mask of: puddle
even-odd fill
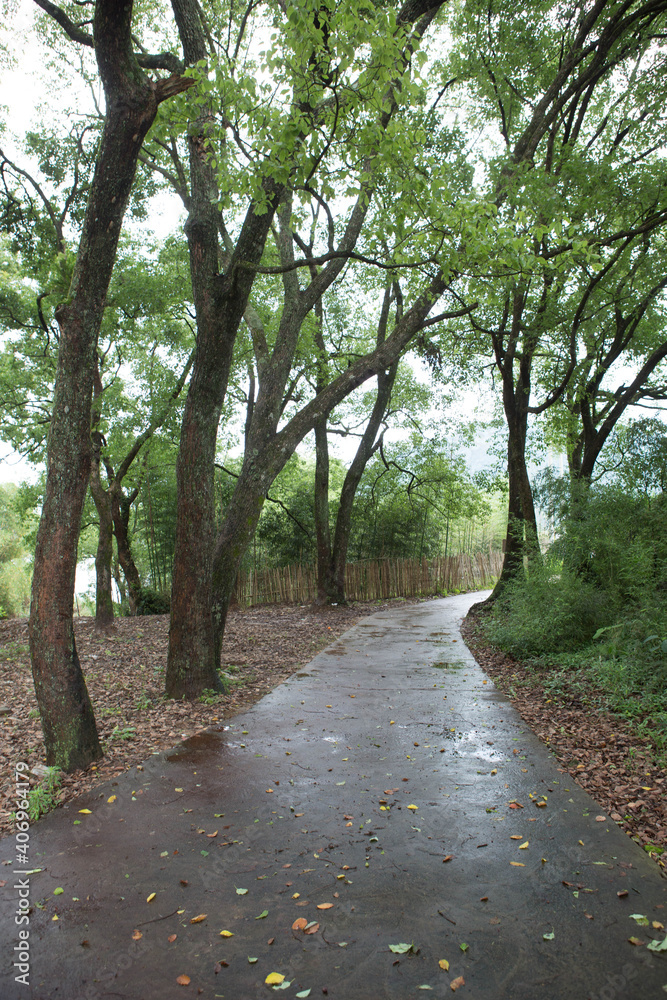
[[[488,744],[488,733],[473,729],[466,732],[453,732],[446,730],[441,735],[441,739],[453,741],[457,745],[452,751],[455,756],[471,756],[489,763],[495,763],[507,759],[505,755]]]
[[[228,745],[224,737],[214,732],[206,732],[191,737],[173,752],[167,755],[166,760],[172,762],[199,763]]]

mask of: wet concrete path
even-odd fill
[[[653,953],[646,946],[665,937],[651,922],[667,923],[667,885],[655,864],[609,820],[597,821],[602,810],[564,773],[474,661],[461,639],[457,625],[479,595],[465,595],[380,613],[360,623],[245,714],[166,753],[44,818],[30,832],[29,865],[42,871],[18,876],[14,838],[0,841],[0,878],[1,999],[167,1000],[196,997],[244,1000],[272,995],[268,974],[282,976],[278,997],[411,1000],[456,995],[464,1000],[644,1000],[665,995],[667,952]],[[29,987],[15,981],[19,882],[30,884]],[[409,953],[392,952],[389,945],[415,945]],[[649,926],[638,924],[631,914],[648,916]]]

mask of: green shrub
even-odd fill
[[[485,624],[486,635],[490,642],[516,658],[531,658],[558,651],[574,650],[590,641],[597,630],[609,624],[613,617],[613,600],[592,582],[548,561],[544,566],[531,570],[530,576],[507,584]]]
[[[137,615],[143,616],[148,615],[166,614],[170,612],[170,596],[147,588],[142,588],[137,604]]]

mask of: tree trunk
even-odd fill
[[[129,611],[132,616],[137,615],[137,606],[142,589],[140,576],[132,554],[129,538],[129,524],[130,508],[138,494],[138,488],[132,491],[129,497],[125,496],[120,486],[115,490],[112,485],[111,494],[111,499],[114,533],[116,539],[118,558],[121,567],[127,584]]]
[[[97,0],[94,17],[95,52],[106,98],[107,111],[68,299],[56,309],[60,337],[53,410],[48,439],[46,489],[36,545],[30,620],[30,644],[33,675],[45,742],[47,763],[68,772],[83,767],[102,755],[91,705],[76,650],[73,627],[73,600],[78,536],[90,468],[91,400],[97,340],[123,219],[142,143],[153,121],[160,101],[186,88],[191,82],[178,79],[150,82],[139,69],[131,45],[132,4],[108,0]]]
[[[113,556],[113,521],[111,500],[108,492],[103,489],[99,473],[99,447],[95,443],[90,481],[91,491],[99,519],[98,542],[95,561],[96,571],[96,627],[105,628],[113,623],[114,615],[112,596],[112,573],[111,568]]]

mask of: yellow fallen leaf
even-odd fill
[[[525,867],[525,864],[516,862],[511,860],[510,865],[514,866]]]
[[[58,915],[54,915],[52,918],[52,921],[58,921],[59,919]]]
[[[392,719],[389,724],[392,725],[396,724],[395,723],[394,719],[393,721]]]
[[[88,809],[84,808],[85,809],[80,809],[79,812],[81,814],[92,814],[92,811]]]
[[[186,975],[179,975],[176,979],[177,983],[181,985],[189,985],[190,981],[190,977]]]
[[[199,923],[203,921],[207,918],[207,914],[201,914],[191,918],[190,923],[193,924]]]
[[[217,830],[212,833],[205,835],[209,838],[213,838],[217,837],[218,833],[218,830]]]
[[[137,929],[135,929],[132,934],[132,939],[136,941],[140,940],[143,936],[142,932],[141,932]]]
[[[497,769],[492,769],[490,773],[493,776],[497,774]]]
[[[519,849],[527,849],[529,845],[529,841],[525,841],[524,843],[519,846]]]
[[[183,792],[183,788],[178,787],[174,789],[176,790],[174,791],[178,792]]]
[[[324,910],[332,908],[335,905],[332,903],[323,903],[317,905],[317,909]]]
[[[329,704],[324,707],[331,708],[332,708],[332,705],[330,704]]]
[[[220,936],[222,936],[225,938],[229,938],[233,936],[234,936],[232,931],[227,930],[223,930],[220,932]]]
[[[293,894],[291,898],[293,899],[297,899],[300,897],[300,893],[297,892]]]
[[[156,897],[156,893],[154,892],[147,897],[147,903],[148,903],[152,902],[155,898]]]
[[[661,922],[657,921],[652,921],[652,925],[653,929],[660,930],[664,930],[664,926]]]
[[[510,839],[514,840],[518,840],[522,839],[522,835],[510,835]]]
[[[578,841],[579,845],[584,846],[585,846],[583,841],[581,840]]]
[[[418,806],[413,804],[409,804],[407,807],[408,809],[412,811],[416,811],[418,810]]]
[[[111,804],[112,803],[116,801],[117,797],[115,794],[113,795],[112,795],[107,799],[107,803]]]
[[[267,976],[265,980],[265,984],[270,985],[279,985],[284,981],[285,977],[283,974],[272,972]]]
[[[438,961],[438,963],[440,968],[444,971],[448,971],[449,969],[449,964],[448,960],[444,959]]]

